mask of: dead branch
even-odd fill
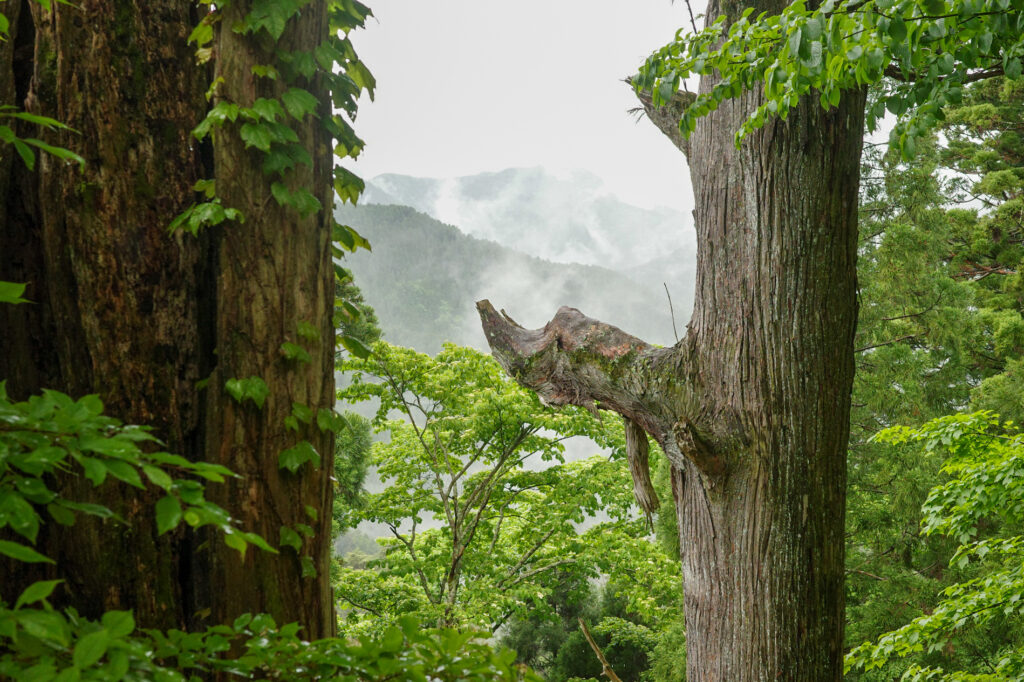
[[[594,640],[587,626],[581,617],[577,619],[582,629],[584,636],[596,655],[602,665],[602,674],[607,677],[613,682],[623,682],[610,666],[603,653]]]
[[[699,406],[688,377],[685,339],[673,348],[656,348],[616,327],[588,317],[576,309],[564,307],[540,330],[526,330],[485,300],[476,303],[486,337],[496,360],[521,385],[536,392],[544,404],[556,406],[577,405],[596,413],[599,408],[617,412],[655,439],[670,460],[679,468],[689,459],[708,475],[719,475],[724,472],[724,461],[697,425],[680,418],[680,410],[699,412]]]

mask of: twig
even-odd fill
[[[873,349],[898,343],[918,337],[920,334],[910,334],[884,342],[855,349],[854,352],[858,353]]]
[[[856,569],[847,569],[847,573],[854,573],[868,577],[872,578],[879,581],[888,581],[888,579],[862,570]]]
[[[671,297],[669,291],[667,287],[667,283],[663,282],[663,285],[665,289],[670,309],[670,313],[672,321],[673,330],[675,338],[677,344],[679,340],[674,314],[674,310]]]
[[[688,10],[692,28],[695,35],[699,32],[697,28],[692,9],[691,5],[690,0],[685,0],[686,6]]]
[[[338,593],[337,596],[350,604],[354,607],[363,610],[376,616],[380,619],[385,617],[378,611],[370,607],[357,602],[345,595]]]
[[[601,663],[603,667],[602,674],[609,678],[613,682],[623,682],[611,668],[602,652],[594,640],[587,626],[581,618],[577,618],[586,639]]]

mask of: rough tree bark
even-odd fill
[[[684,580],[688,681],[744,682],[758,680],[840,680],[842,671],[845,452],[853,370],[853,338],[856,314],[856,212],[864,96],[848,94],[838,108],[826,112],[814,101],[803,101],[784,122],[775,119],[734,148],[733,133],[762,100],[759,92],[746,92],[701,121],[691,139],[681,142],[670,116],[650,117],[688,156],[695,196],[698,260],[695,308],[685,338],[672,348],[654,348],[616,328],[564,307],[542,330],[524,330],[485,301],[477,305],[494,355],[510,374],[549,403],[593,406],[618,412],[654,437],[671,461]],[[706,15],[736,14],[744,8],[711,3]],[[755,12],[781,10],[778,1],[755,3]],[[700,89],[709,89],[713,82],[705,76]]]
[[[210,489],[211,499],[228,508],[242,499],[246,526],[276,545],[281,527],[313,526],[314,536],[304,538],[300,553],[282,546],[280,556],[250,550],[243,561],[235,552],[214,551],[212,585],[226,593],[211,599],[214,622],[228,622],[260,603],[265,610],[305,624],[304,637],[319,638],[334,633],[334,619],[329,574],[331,486],[334,434],[302,422],[296,434],[283,427],[297,402],[316,411],[334,405],[333,263],[331,259],[329,213],[333,205],[331,140],[311,116],[296,130],[305,149],[316,150],[313,167],[297,166],[292,187],[308,187],[327,210],[303,218],[294,208],[280,206],[271,194],[271,182],[263,172],[261,155],[232,131],[219,136],[215,156],[217,188],[226,205],[241,210],[246,222],[218,232],[216,348],[218,353],[207,400],[206,457],[241,474],[243,479]],[[252,66],[273,61],[274,51],[261,52],[258,40],[223,29],[219,32],[217,76],[224,79],[217,97],[249,107],[259,97],[279,97],[286,84],[253,76]],[[275,48],[295,52],[311,50],[327,36],[326,2],[313,2],[289,26]],[[222,390],[227,379],[260,376],[272,390],[260,409],[251,402],[236,403]],[[278,468],[278,455],[299,440],[310,442],[323,459],[318,469],[306,464],[294,474]],[[234,1],[224,9],[221,25],[229,28],[251,11],[251,2]],[[286,359],[280,348],[285,341],[309,348],[312,363]],[[290,84],[322,95],[320,80]],[[299,333],[304,322],[316,330],[318,339],[312,343]],[[321,96],[320,119],[330,116],[329,107]],[[307,570],[299,563],[306,556]]]
[[[201,376],[203,358],[199,346],[201,247],[195,239],[169,238],[164,225],[192,199],[191,185],[201,176],[199,156],[190,148],[188,131],[205,114],[204,79],[185,41],[196,14],[186,0],[156,0],[139,9],[132,3],[88,3],[80,9],[55,4],[48,13],[37,2],[17,1],[12,60],[3,64],[4,102],[63,121],[81,134],[52,136],[49,141],[76,150],[87,162],[83,170],[40,153],[34,172],[5,152],[0,229],[0,279],[29,283],[25,294],[34,304],[0,307],[5,350],[0,355],[0,372],[13,396],[23,397],[49,387],[77,396],[98,392],[111,414],[129,422],[152,425],[170,449],[188,454],[197,437],[200,401],[194,386]],[[140,622],[165,627],[184,625],[182,574],[189,574],[176,538],[157,538],[149,498],[137,509],[128,508],[114,483],[93,492],[88,481],[68,479],[63,492],[74,499],[94,499],[134,519],[128,530],[85,517],[71,528],[46,523],[44,547],[68,568],[63,573],[72,602],[89,616],[113,608],[135,608]],[[38,132],[22,125],[21,133],[30,137]]]
[[[243,528],[256,531],[277,546],[280,526],[306,523],[317,531],[302,549],[321,573],[305,578],[298,555],[287,549],[278,557],[251,548],[244,561],[219,538],[202,538],[184,530],[157,538],[151,499],[130,495],[111,481],[96,489],[72,478],[63,483],[66,495],[111,505],[129,521],[128,528],[82,518],[69,530],[47,522],[42,549],[59,560],[60,577],[67,579],[66,601],[90,617],[112,608],[132,608],[141,627],[196,627],[246,611],[272,613],[279,622],[299,621],[309,638],[330,634],[334,618],[326,584],[332,438],[330,432],[291,433],[282,422],[295,400],[315,409],[333,406],[332,271],[325,215],[304,216],[277,207],[259,162],[229,130],[219,137],[216,158],[189,134],[210,107],[204,96],[213,76],[185,40],[201,17],[193,0],[108,0],[43,8],[33,0],[15,0],[2,9],[11,21],[12,39],[0,45],[1,102],[61,120],[79,133],[48,133],[48,142],[76,150],[87,162],[82,170],[41,154],[34,172],[5,152],[0,165],[0,280],[27,282],[30,305],[0,306],[0,376],[17,399],[50,387],[77,396],[98,392],[111,414],[127,422],[151,425],[170,451],[228,465],[244,477],[210,496],[231,512]],[[256,37],[245,37],[223,30],[216,72],[225,79],[220,95],[247,106],[260,94],[250,67],[267,62]],[[195,236],[167,233],[169,221],[196,199],[191,186],[200,178],[214,178],[225,204],[242,210],[245,223],[226,223]],[[330,206],[330,144],[313,131],[320,127],[309,117],[292,126],[313,153],[315,168],[299,174],[294,182],[315,190],[324,206]],[[327,36],[323,2],[313,2],[281,40],[287,50],[310,50]],[[260,375],[271,389],[264,411],[235,403],[223,389],[227,378]],[[311,441],[324,459],[320,468],[293,474],[277,469],[278,453],[301,437]],[[295,339],[298,321],[310,322],[321,334],[311,362],[300,368],[282,358],[279,344]],[[250,3],[230,3],[236,16]],[[318,512],[315,522],[305,511],[306,504]],[[23,136],[39,136],[39,130],[24,128]],[[319,83],[302,84],[319,95]]]

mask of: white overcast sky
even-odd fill
[[[363,98],[355,129],[368,145],[353,169],[367,179],[385,172],[431,177],[451,177],[514,167],[542,166],[556,173],[583,168],[604,180],[610,192],[641,207],[667,206],[688,211],[693,203],[683,155],[647,121],[637,122],[625,112],[636,104],[630,89],[621,79],[634,73],[649,53],[671,40],[678,27],[690,24],[685,3],[663,0],[367,0],[374,13],[366,28],[351,34],[358,53],[377,78],[376,102]]]

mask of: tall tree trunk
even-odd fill
[[[334,402],[333,264],[331,260],[329,214],[332,203],[330,142],[317,120],[308,115],[303,123],[293,125],[304,147],[319,150],[312,168],[298,165],[291,186],[311,189],[326,210],[303,217],[293,208],[280,206],[271,193],[271,178],[262,171],[262,154],[248,148],[234,129],[219,136],[215,155],[217,189],[225,204],[241,211],[245,220],[220,231],[217,249],[217,366],[208,385],[207,458],[242,474],[242,479],[210,490],[211,498],[229,509],[240,504],[247,527],[276,545],[281,528],[313,527],[314,535],[304,538],[300,552],[282,546],[280,556],[253,551],[243,557],[220,544],[212,545],[215,587],[223,593],[212,596],[214,622],[226,622],[258,605],[277,616],[304,624],[303,637],[316,638],[333,634],[334,620],[328,570],[332,489],[328,472],[333,470],[333,433],[299,421],[299,434],[284,427],[295,403],[310,408],[315,416],[319,408],[332,409]],[[251,9],[251,3],[238,1],[228,5],[219,24],[217,78],[224,78],[217,97],[248,107],[259,97],[278,97],[285,87],[277,81],[254,76],[252,66],[273,62],[274,50],[309,51],[327,36],[326,6],[321,1],[309,4],[276,44],[266,51],[258,38],[229,30]],[[252,401],[234,402],[223,389],[227,380],[261,377],[272,390],[260,409]],[[278,467],[279,454],[303,439],[313,446],[322,460],[316,467],[306,463],[295,474]],[[280,348],[286,342],[308,347],[312,361],[289,360]],[[291,84],[324,96],[318,81]],[[301,335],[302,325],[310,325],[317,333],[315,342]],[[317,112],[322,119],[331,114],[325,105]]]
[[[701,408],[697,422],[727,425],[716,438],[728,461],[723,477],[705,476],[690,459],[674,472],[685,587],[689,680],[839,680],[842,674],[845,481],[856,306],[856,211],[863,100],[854,94],[834,112],[824,112],[815,101],[804,101],[786,122],[772,121],[735,150],[731,134],[760,102],[759,94],[747,94],[725,106],[697,127],[690,146],[699,245],[696,307],[687,333],[693,342]]]
[[[846,95],[839,108],[826,112],[814,101],[803,101],[784,121],[774,119],[735,148],[732,135],[762,100],[759,92],[747,92],[700,121],[691,139],[682,142],[675,127],[678,117],[650,117],[688,154],[695,195],[698,248],[696,303],[686,337],[672,349],[655,349],[615,328],[564,307],[543,330],[526,331],[482,301],[478,306],[495,357],[523,384],[538,391],[551,404],[594,405],[619,412],[657,440],[671,462],[679,527],[686,613],[688,678],[691,682],[777,680],[835,681],[842,677],[845,459],[853,368],[853,338],[856,315],[856,214],[864,98],[859,94]],[[725,11],[712,3],[708,17]],[[759,6],[756,10],[778,11],[780,6]]]
[[[151,500],[109,482],[98,488],[69,476],[63,493],[110,505],[130,522],[127,528],[83,518],[70,530],[45,523],[43,549],[59,560],[60,577],[67,579],[67,601],[89,617],[111,608],[131,608],[145,627],[193,627],[246,612],[270,612],[279,622],[300,621],[308,638],[332,633],[333,611],[327,580],[333,434],[303,424],[298,435],[283,422],[297,402],[316,410],[333,407],[333,279],[327,218],[331,205],[330,144],[313,118],[288,122],[315,159],[312,170],[301,166],[290,182],[313,191],[327,210],[305,217],[276,205],[259,156],[243,147],[235,128],[218,135],[215,158],[189,134],[206,113],[210,76],[186,41],[200,16],[193,0],[110,0],[43,8],[32,0],[16,0],[3,10],[13,20],[11,41],[0,43],[0,92],[4,102],[63,121],[78,132],[51,134],[48,141],[74,150],[87,160],[83,170],[42,154],[33,173],[5,153],[0,168],[0,280],[27,282],[30,305],[0,306],[0,376],[19,399],[47,387],[73,394],[99,393],[111,414],[127,422],[151,425],[170,451],[227,465],[243,476],[225,486],[209,485],[207,495],[229,510],[243,529],[257,531],[276,547],[282,525],[315,532],[301,547],[306,564],[289,548],[277,556],[251,548],[243,560],[219,538],[196,537],[184,530],[157,538]],[[218,96],[247,106],[258,96],[279,96],[281,88],[258,86],[251,67],[272,62],[275,46],[263,36],[243,36],[230,30],[250,3],[232,2],[221,25],[217,75],[224,78]],[[166,232],[171,219],[194,201],[193,183],[213,176],[225,205],[243,211],[245,223],[225,223],[194,235]],[[276,48],[309,52],[328,35],[324,2],[313,2],[290,25]],[[227,378],[261,376],[270,391],[263,409],[233,401],[224,389]],[[278,469],[278,454],[301,438],[310,442],[323,458],[318,470],[309,465],[295,474]],[[313,361],[305,364],[285,360],[279,348],[285,340],[307,346]],[[306,322],[320,334],[315,345],[298,337],[298,322]],[[321,95],[319,83],[293,83]]]
[[[41,153],[34,172],[10,160],[2,185],[5,219],[0,229],[1,279],[26,282],[30,305],[0,306],[6,346],[0,356],[0,377],[8,378],[11,394],[20,398],[49,387],[73,394],[99,393],[111,414],[131,423],[150,424],[171,450],[188,453],[196,441],[200,410],[195,384],[200,378],[199,281],[202,257],[197,240],[168,237],[166,223],[187,205],[201,168],[187,133],[205,113],[205,78],[184,40],[196,18],[188,0],[87,3],[80,8],[54,4],[52,11],[25,0],[20,2],[12,62],[5,64],[4,78],[15,86],[5,91],[5,102],[60,120],[78,132],[51,135],[49,142],[73,149],[87,160],[83,170]],[[163,627],[182,626],[187,620],[182,597],[180,537],[157,538],[151,499],[127,503],[123,490],[111,482],[94,492],[90,483],[69,477],[63,494],[105,504],[132,521],[127,530],[93,518],[81,518],[72,529],[46,523],[43,547],[60,560],[71,601],[88,616],[113,608],[134,608],[141,623]],[[32,137],[38,132],[22,127],[21,133]]]

